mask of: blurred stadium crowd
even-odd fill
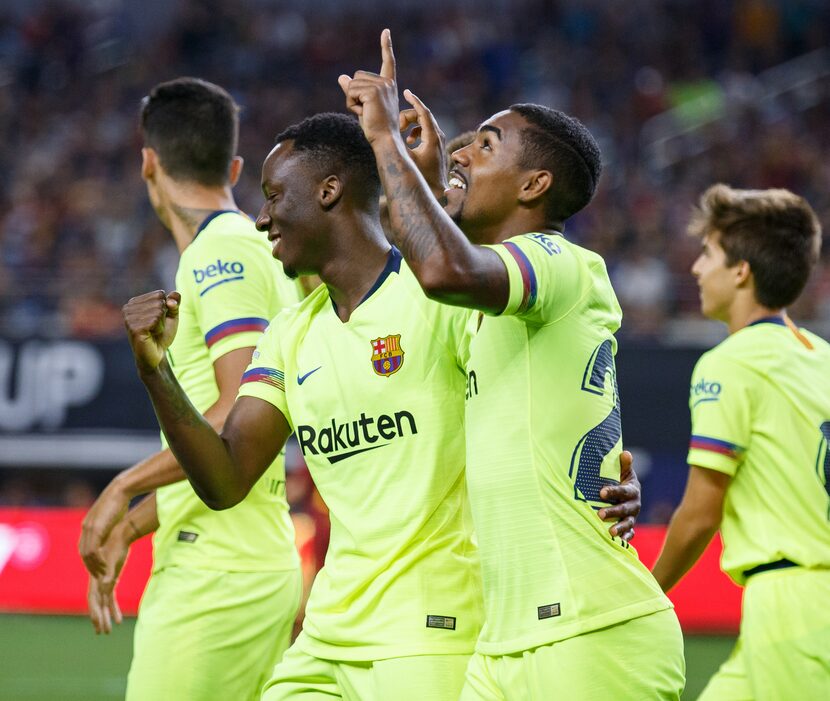
[[[3,4],[0,20],[0,336],[40,335],[97,338],[121,335],[120,306],[133,294],[171,284],[177,252],[150,210],[139,174],[138,102],[154,83],[180,75],[199,75],[227,87],[243,107],[241,151],[248,165],[236,193],[241,206],[251,214],[260,208],[259,166],[278,130],[315,111],[343,109],[337,74],[376,63],[379,28],[392,27],[402,84],[426,99],[450,136],[470,128],[495,110],[517,101],[544,102],[580,117],[601,141],[607,166],[597,198],[567,233],[606,257],[626,315],[622,333],[629,338],[684,342],[706,333],[695,319],[698,292],[688,270],[699,244],[683,236],[688,213],[700,190],[715,180],[743,187],[787,187],[808,198],[826,226],[830,216],[830,57],[830,4],[819,0],[537,0],[397,3],[359,2],[232,2],[224,0],[185,0],[178,2],[59,1]],[[826,335],[830,332],[830,257],[826,246],[824,260],[794,316]]]

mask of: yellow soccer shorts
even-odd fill
[[[501,656],[472,655],[460,701],[597,701],[605,699],[629,699],[639,701],[678,701],[685,685],[685,665],[682,634],[674,611],[669,609],[519,653]]]
[[[264,683],[289,645],[292,627],[301,598],[301,577],[299,569],[274,572],[225,572],[169,566],[151,575],[141,602],[134,637],[134,653],[128,677],[126,701],[258,701]]]
[[[830,699],[830,570],[812,570],[797,567],[764,572],[751,576],[747,581],[743,601],[743,611],[739,638],[731,655],[712,678],[700,696],[699,701],[774,701]]]
[[[339,699],[346,701],[458,701],[470,655],[425,655],[394,658],[368,662],[337,661],[321,659],[302,651],[302,635],[288,651],[265,686],[261,701],[335,701]]]

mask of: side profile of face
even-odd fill
[[[264,162],[262,169],[261,184],[265,199],[256,221],[256,226],[259,231],[265,232],[272,245],[272,255],[282,262],[285,273],[295,279],[299,274],[316,273],[316,253],[319,249],[316,239],[319,229],[318,223],[321,212],[317,205],[316,188],[317,184],[300,157],[294,153],[291,141],[284,141],[275,146]]]
[[[720,235],[716,230],[703,237],[702,249],[691,270],[699,286],[701,309],[703,316],[728,323],[730,309],[745,277],[744,262],[739,262],[730,266],[727,262],[727,255],[720,243]]]
[[[473,142],[453,153],[445,210],[474,243],[488,243],[486,234],[503,221],[518,207],[520,190],[525,172],[519,165],[522,149],[522,130],[529,125],[523,116],[506,109],[494,115],[480,125]]]

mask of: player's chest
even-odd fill
[[[462,377],[454,356],[420,317],[408,318],[406,314],[388,313],[382,318],[354,319],[344,324],[331,313],[314,320],[286,357],[286,391],[293,415],[299,410],[306,414],[329,413],[333,411],[348,413],[363,407],[384,406],[427,401],[453,389]]]
[[[524,376],[528,368],[533,329],[516,319],[508,317],[502,318],[488,317],[481,313],[471,315],[466,327],[467,359],[466,365],[468,386],[467,398],[470,399],[481,393],[482,389],[492,388],[496,384],[501,385],[516,375]]]

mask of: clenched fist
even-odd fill
[[[176,334],[181,296],[176,292],[166,293],[160,289],[131,299],[122,309],[125,325],[139,372],[146,373],[154,371],[161,363]]]

